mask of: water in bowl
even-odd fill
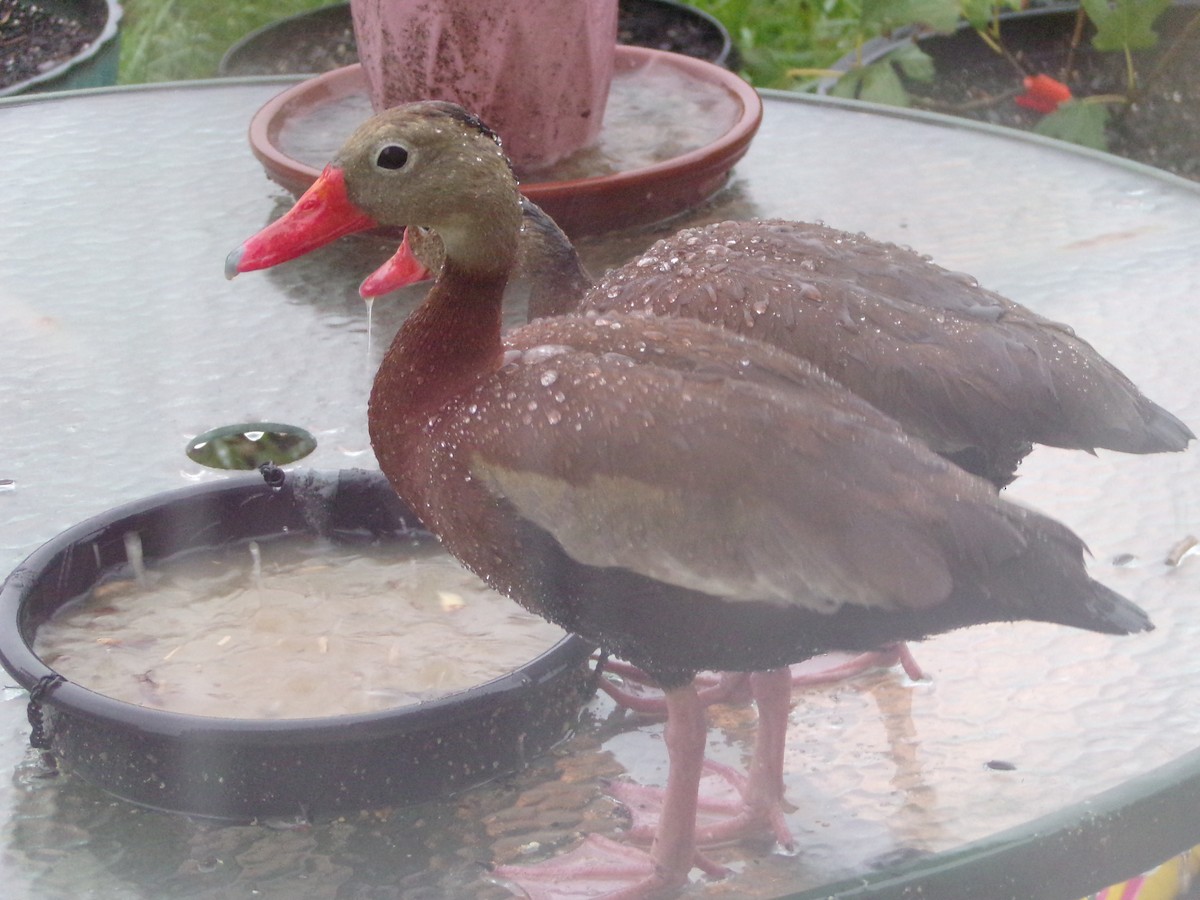
[[[374,712],[434,699],[497,678],[541,654],[564,636],[563,632],[490,589],[441,550],[431,537],[422,533],[401,551],[300,539],[248,544],[230,552],[204,551],[107,580],[61,610],[38,630],[34,649],[51,668],[88,689],[132,704],[203,716],[286,719]]]

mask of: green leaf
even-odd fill
[[[1157,36],[1152,27],[1159,16],[1170,4],[1172,0],[1082,0],[1082,5],[1098,31],[1092,41],[1094,48],[1103,51],[1135,50],[1153,48],[1157,42]]]
[[[906,107],[910,105],[910,98],[894,68],[884,60],[864,68],[859,98],[863,100],[886,105]]]
[[[891,52],[882,60],[894,64],[906,78],[919,82],[932,82],[936,74],[933,59],[919,48],[916,42],[904,44]]]
[[[857,99],[859,90],[863,80],[865,68],[854,68],[842,75],[828,92],[832,96],[850,99]]]
[[[911,99],[898,72],[913,80],[925,82],[932,81],[935,74],[933,60],[913,43],[906,43],[872,64],[852,69],[844,74],[830,91],[833,96],[865,100],[886,105],[906,107],[911,105]]]
[[[886,33],[906,25],[926,25],[938,31],[949,32],[957,26],[959,15],[959,0],[862,0],[861,24],[866,33]]]
[[[959,0],[961,16],[973,27],[978,30],[986,30],[994,18],[1002,11],[1008,9],[1019,9],[1022,5],[1022,0],[978,0]]]
[[[833,96],[856,99],[887,105],[906,107],[910,105],[910,98],[895,70],[885,62],[881,61],[868,66],[851,70],[841,77],[830,92]]]
[[[1108,150],[1108,144],[1105,130],[1109,117],[1109,108],[1103,103],[1086,103],[1076,100],[1061,104],[1056,111],[1043,117],[1034,129],[1036,133],[1099,150]]]

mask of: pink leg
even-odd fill
[[[655,688],[649,688],[652,683],[646,674],[630,664],[617,660],[608,660],[604,666],[604,671],[619,674],[627,686],[622,688],[608,678],[600,677],[597,686],[620,706],[640,715],[662,717],[666,715],[667,705],[664,696]],[[750,698],[747,673],[725,672],[720,674],[702,673],[695,680],[701,702],[706,707],[715,703],[726,703],[735,704],[747,702]]]
[[[908,677],[915,681],[923,680],[925,675],[905,642],[884,645],[878,650],[860,654],[852,657],[839,664],[831,665],[825,657],[817,657],[792,668],[792,687],[804,687],[832,683],[851,678],[871,670],[901,665]]]
[[[779,844],[789,849],[795,845],[784,817],[784,786],[783,773],[792,682],[792,675],[788,667],[751,674],[751,685],[758,713],[754,754],[742,791],[742,809],[737,815],[698,834],[696,839],[702,844],[721,842],[757,833],[765,826],[769,827]]]
[[[697,811],[699,784],[702,773],[707,735],[707,721],[704,708],[693,686],[665,691],[668,713],[664,736],[669,758],[668,778],[659,827],[651,847],[651,856],[660,870],[670,874],[669,884],[684,884],[695,854],[696,847],[694,834]]]
[[[923,670],[913,655],[907,642],[900,642],[894,645],[901,665],[907,676],[914,681],[921,681],[926,679],[927,677]]]
[[[701,862],[707,872],[713,868],[696,853],[695,828],[699,783],[703,766],[707,724],[703,706],[693,685],[665,691],[668,718],[664,735],[669,757],[668,783],[663,795],[661,816],[649,854],[591,835],[582,845],[561,858],[532,866],[498,866],[493,872],[497,878],[513,883],[531,900],[563,900],[579,898],[603,898],[607,900],[643,900],[682,888],[694,863]]]
[[[912,681],[925,680],[925,675],[905,642],[884,645],[878,650],[851,656],[847,654],[833,654],[816,657],[792,667],[792,687],[807,687],[839,682],[875,669],[890,668],[899,664]],[[665,699],[655,691],[645,689],[653,684],[646,674],[635,667],[620,660],[606,660],[604,670],[620,675],[628,687],[619,687],[609,679],[601,678],[598,686],[620,706],[642,715],[663,716],[666,712]],[[717,675],[702,672],[696,679],[701,700],[706,706],[715,703],[743,703],[750,699],[747,673],[724,672]]]
[[[696,829],[696,842],[700,845],[724,843],[770,830],[781,845],[790,849],[794,841],[784,818],[783,773],[791,690],[791,671],[785,668],[748,675],[759,715],[754,752],[748,775],[706,759],[702,765],[704,778],[698,804],[701,820]],[[609,791],[630,809],[634,819],[629,835],[643,840],[658,831],[663,791],[626,782],[614,782]]]

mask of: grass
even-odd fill
[[[233,43],[262,24],[329,4],[333,0],[124,0],[125,15],[122,36],[119,82],[128,84],[214,77],[221,57]],[[853,46],[859,15],[860,0],[690,0],[692,5],[710,12],[727,26],[745,60],[743,74],[760,87],[792,87],[791,70],[825,67]]]
[[[247,33],[274,20],[329,4],[333,0],[123,0],[124,11],[118,81],[125,84],[194,79],[216,76],[220,59],[228,48]]]
[[[858,35],[861,0],[690,0],[690,4],[711,13],[726,26],[743,57],[743,75],[758,87],[788,88],[795,86],[795,77],[789,73],[797,69],[823,69],[854,47]]]

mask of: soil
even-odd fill
[[[309,17],[301,33],[281,35],[278,40],[262,37],[263,47],[254,47],[255,53],[238,54],[236,58],[227,58],[222,64],[221,74],[228,76],[247,76],[321,73],[359,62],[354,32],[347,9],[345,16],[324,15]]]
[[[104,26],[103,22],[88,24],[54,14],[28,0],[0,0],[0,90],[37,76],[70,59],[99,36]]]
[[[637,4],[621,3],[619,7],[618,40],[623,44],[679,53],[735,67],[732,61],[720,58],[724,50],[723,36],[702,20],[693,16],[681,16],[668,7],[656,4]]]
[[[1013,97],[1023,89],[1022,74],[1046,73],[1070,85],[1077,96],[1124,93],[1126,84],[1125,59],[1121,53],[1093,51],[1087,38],[1071,55],[1070,42],[1074,13],[1043,17],[1029,26],[1004,26],[1005,42],[1025,71],[985,47],[973,33],[921,39],[920,47],[934,58],[938,76],[930,83],[907,82],[916,106],[1005,126],[1032,130],[1042,118],[1037,112],[1017,105]],[[1170,9],[1160,21],[1158,49],[1134,54],[1135,67],[1142,79],[1136,102],[1128,106],[1113,106],[1107,130],[1109,152],[1200,181],[1200,28],[1195,29],[1152,80],[1148,80],[1163,51],[1191,17],[1200,13],[1200,5]]]

